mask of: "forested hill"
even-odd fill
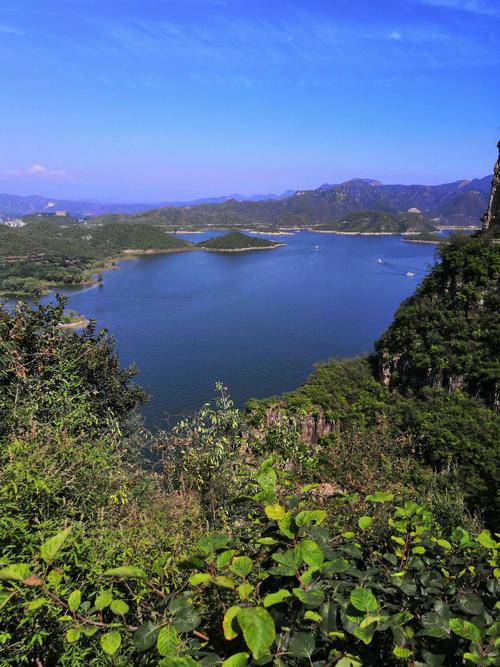
[[[258,249],[275,248],[282,244],[270,241],[266,239],[252,237],[238,232],[230,232],[230,233],[199,242],[197,245],[205,250],[222,251],[254,250]]]
[[[315,190],[299,191],[289,197],[276,200],[250,201],[229,200],[220,204],[202,204],[195,206],[167,207],[146,211],[130,216],[124,215],[104,216],[100,221],[142,222],[174,228],[214,226],[225,227],[244,227],[255,226],[294,227],[305,228],[334,223],[352,213],[367,211],[378,211],[392,214],[405,213],[410,209],[416,209],[439,224],[466,225],[479,225],[480,218],[486,209],[491,178],[486,178],[435,186],[406,185],[383,185],[376,181],[356,179],[337,185],[324,185]]]
[[[325,224],[317,227],[317,231],[334,231],[348,233],[374,234],[378,233],[393,234],[412,234],[435,231],[436,227],[429,219],[419,213],[400,213],[400,214],[376,211],[365,211],[358,213],[352,213],[332,223]]]

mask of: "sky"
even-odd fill
[[[125,202],[163,202],[234,193],[253,194],[312,188],[357,177],[374,178],[386,183],[439,183],[491,174],[500,132],[500,0],[14,0],[0,0],[0,192]]]

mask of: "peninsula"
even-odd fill
[[[202,241],[197,244],[202,250],[220,252],[240,252],[258,250],[271,249],[286,245],[283,243],[278,243],[264,239],[251,237],[239,232],[230,232],[226,234]]]

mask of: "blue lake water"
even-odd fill
[[[228,386],[233,399],[240,407],[250,396],[265,397],[294,389],[306,380],[315,362],[332,357],[344,357],[372,351],[374,342],[391,321],[394,312],[402,300],[412,294],[434,260],[435,246],[404,243],[400,237],[364,237],[303,232],[279,239],[289,245],[273,250],[238,253],[198,252],[151,256],[121,263],[120,270],[105,272],[102,286],[64,292],[70,295],[69,307],[97,320],[97,327],[105,327],[115,339],[122,364],[136,363],[140,371],[137,380],[153,397],[143,412],[150,427],[167,426],[182,414],[194,411],[214,395],[214,383],[219,380]],[[188,240],[197,241],[213,234],[185,235]]]

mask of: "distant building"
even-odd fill
[[[421,212],[418,208],[414,207],[410,208],[409,208],[407,212],[410,213],[421,214]]]
[[[21,219],[9,219],[11,220],[6,220],[2,223],[5,225],[12,228],[19,228],[25,226],[26,223]]]
[[[67,211],[55,211],[55,216],[58,217],[67,217],[68,215]]]

